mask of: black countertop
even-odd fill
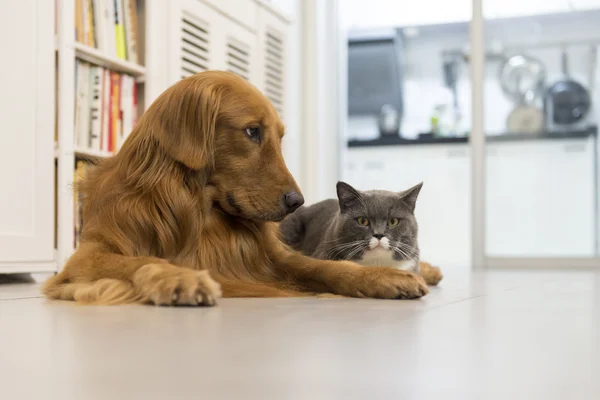
[[[435,137],[430,134],[424,134],[415,139],[408,139],[397,136],[386,136],[371,140],[352,140],[348,141],[348,147],[352,148],[359,147],[390,146],[417,145],[442,144],[463,144],[468,143],[469,137]],[[521,134],[509,133],[498,135],[490,135],[486,137],[486,141],[491,143],[498,142],[530,141],[533,140],[549,140],[572,139],[585,138],[597,135],[597,126],[592,126],[586,129],[560,132],[544,132],[541,134]]]

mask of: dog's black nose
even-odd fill
[[[373,238],[374,237],[380,240],[380,239],[384,237],[384,235],[382,234],[373,234]]]
[[[289,192],[284,195],[284,202],[286,209],[286,213],[291,213],[304,204],[304,199],[302,195],[300,193],[296,192]]]

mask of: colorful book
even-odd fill
[[[117,57],[126,60],[127,56],[125,39],[124,18],[123,0],[114,0],[115,12],[115,31],[116,41]]]
[[[137,7],[136,0],[123,0],[124,4],[125,24],[125,28],[127,51],[127,59],[132,62],[138,63],[137,45],[138,41]]]
[[[110,111],[111,80],[110,71],[105,69],[103,72],[102,104],[102,118],[101,141],[101,150],[105,151],[109,151],[110,117]]]
[[[95,39],[96,47],[100,50],[104,52],[106,51],[106,33],[104,16],[105,12],[104,4],[103,0],[92,0],[93,16]]]
[[[101,146],[101,134],[102,122],[101,118],[102,112],[101,105],[102,107],[102,100],[101,96],[102,90],[102,86],[103,68],[98,66],[92,66],[90,70],[90,128],[87,146],[89,149],[100,150]]]
[[[87,46],[96,47],[95,37],[94,18],[93,4],[92,0],[86,0],[85,5],[86,14],[85,12],[86,22],[86,26],[87,30],[86,42]]]
[[[110,56],[116,57],[117,53],[116,46],[115,14],[115,7],[114,0],[102,0],[104,7],[104,12],[106,40],[106,48],[105,53]]]
[[[85,43],[84,22],[83,4],[82,2],[86,0],[75,0],[75,23],[76,41],[81,43]]]
[[[132,130],[136,127],[138,119],[138,100],[137,85],[134,79],[133,84],[133,113]]]
[[[112,146],[110,150],[114,152],[118,150],[118,142],[120,134],[120,77],[119,73],[111,72],[111,79],[112,83],[111,92],[111,101],[112,105],[111,108],[112,114],[111,112],[112,125],[111,123],[112,130],[111,134]]]
[[[83,147],[87,147],[90,126],[89,99],[90,83],[89,85],[90,66],[88,63],[80,62],[78,68],[77,92],[76,109],[76,141],[77,145]]]
[[[134,112],[134,91],[135,81],[133,77],[127,75],[123,75],[121,79],[122,79],[122,116],[123,124],[122,135],[120,140],[119,147],[123,146],[123,143],[133,128]]]

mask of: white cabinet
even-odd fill
[[[576,139],[488,142],[486,149],[487,159],[486,190],[486,231],[485,242],[487,255],[493,257],[578,257],[594,255],[597,218],[595,209],[596,193],[596,178],[595,139]],[[345,156],[346,164],[341,178],[361,190],[376,189],[399,191],[423,180],[424,184],[417,203],[416,214],[420,229],[419,241],[423,258],[437,263],[469,265],[471,250],[471,183],[469,150],[467,144],[390,146],[349,148]]]
[[[488,143],[487,156],[486,199],[486,251],[489,256],[504,257],[570,257],[593,256],[595,251],[595,155],[595,140],[589,139],[500,143]]]
[[[255,31],[258,25],[258,4],[253,0],[203,0],[210,6],[218,10],[230,19],[236,22],[236,23],[244,26],[250,30]]]
[[[23,262],[36,263],[50,267],[54,259],[54,102],[54,48],[53,3],[46,0],[23,0],[16,2],[0,2],[0,48],[5,58],[1,68],[0,85],[2,92],[0,99],[0,112],[2,123],[0,139],[0,272],[17,272]]]
[[[169,8],[169,54],[170,58],[169,75],[171,83],[196,73],[211,69],[232,71],[249,80],[253,80],[257,73],[256,68],[256,52],[257,44],[256,33],[224,15],[209,5],[198,0],[174,0]],[[252,3],[248,1],[240,3]]]
[[[285,80],[286,52],[288,48],[286,33],[289,23],[270,8],[250,0],[240,1],[225,1],[175,0],[170,3],[169,12],[169,79],[172,84],[182,78],[207,70],[223,70],[236,73],[256,85],[273,103],[283,116],[285,103]]]
[[[286,83],[287,79],[286,74],[288,59],[289,38],[287,32],[288,22],[268,9],[260,7],[258,15],[258,28],[257,37],[258,45],[257,70],[258,72],[255,78],[255,83],[260,90],[268,97],[280,115],[281,118],[285,120],[286,95]]]

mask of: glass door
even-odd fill
[[[473,130],[471,135],[473,200],[473,263],[475,267],[561,267],[600,266],[598,244],[598,94],[598,49],[600,45],[600,9],[575,2],[544,2],[529,0],[500,2],[489,0],[474,0],[470,53],[473,88]]]

